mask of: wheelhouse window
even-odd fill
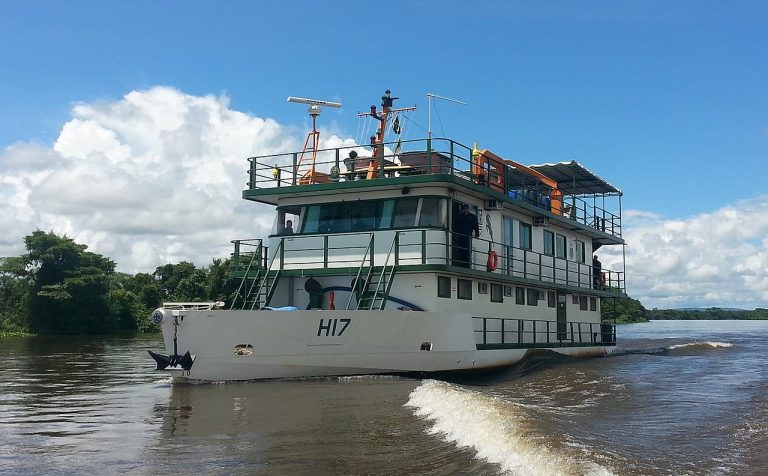
[[[294,221],[294,229],[308,234],[317,233],[338,233],[371,231],[379,229],[426,227],[439,227],[444,228],[446,224],[446,200],[438,197],[408,197],[404,198],[381,200],[367,200],[318,204],[305,207],[304,212],[304,220],[299,228]],[[298,211],[299,207],[293,207]]]
[[[301,226],[300,219],[301,207],[285,207],[278,209],[272,229],[272,234],[283,235],[291,235],[297,232]]]
[[[418,227],[439,227],[444,228],[446,225],[446,212],[445,208],[446,204],[446,200],[435,197],[422,197],[418,215]]]
[[[396,201],[395,212],[392,223],[392,228],[408,228],[416,226],[416,220],[419,202],[419,198],[411,198],[409,199],[401,199]]]
[[[547,295],[548,299],[548,307],[552,308],[556,307],[556,295],[554,291],[548,291]]]
[[[530,224],[522,223],[522,221],[519,225],[520,244],[520,248],[527,250],[532,250],[532,228]]]
[[[579,297],[580,309],[585,311],[588,309],[588,305],[587,296],[582,295],[582,296]]]
[[[597,309],[597,298],[595,297],[590,297],[589,302],[590,307],[590,311],[596,311]]]

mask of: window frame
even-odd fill
[[[473,283],[472,280],[463,279],[461,278],[457,278],[457,299],[464,300],[473,300],[473,295],[472,291],[473,287]],[[468,295],[464,294],[464,291],[468,291]]]
[[[543,230],[543,254],[549,256],[555,256],[555,235],[553,231],[547,230]]]
[[[527,288],[526,296],[527,298],[527,305],[532,306],[538,306],[539,296],[539,290],[534,288]]]
[[[490,302],[503,303],[504,301],[504,292],[503,285],[499,283],[490,283]]]
[[[567,255],[567,240],[566,236],[558,233],[555,236],[555,257],[562,259],[566,259]]]
[[[452,281],[451,277],[447,276],[443,276],[437,275],[437,297],[440,298],[448,298],[448,299],[452,298]],[[447,279],[448,285],[447,287],[448,295],[442,294],[440,293],[445,290],[444,285]]]
[[[519,222],[519,236],[520,248],[524,250],[531,251],[532,249],[532,225],[523,222]]]
[[[516,286],[515,289],[515,303],[519,305],[525,305],[526,301],[526,295],[525,288],[523,287]]]

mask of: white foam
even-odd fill
[[[668,347],[669,350],[673,350],[678,349],[690,347],[700,347],[723,348],[730,348],[734,344],[724,342],[710,341],[706,341],[702,342],[700,341],[688,343],[673,345]]]
[[[612,474],[609,470],[593,462],[578,460],[556,452],[526,433],[524,426],[524,409],[515,403],[481,394],[465,388],[434,380],[425,380],[420,386],[413,390],[406,405],[413,408],[415,414],[432,422],[429,433],[439,435],[461,447],[472,447],[479,457],[500,465],[504,473],[518,475],[558,475],[575,474],[608,475]]]

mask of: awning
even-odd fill
[[[529,166],[529,167],[551,178],[556,181],[561,192],[566,195],[592,195],[596,194],[615,195],[624,195],[619,189],[610,184],[587,169],[575,161],[550,164],[534,165]]]

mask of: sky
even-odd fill
[[[621,190],[628,292],[649,308],[708,307],[768,308],[768,54],[768,2],[738,1],[454,1],[330,2],[87,1],[69,2],[0,0],[0,257],[23,254],[23,237],[37,229],[64,234],[115,260],[121,272],[150,272],[162,264],[187,259],[201,266],[230,253],[230,239],[264,237],[272,226],[272,209],[240,200],[246,181],[246,157],[301,149],[308,125],[305,107],[285,102],[288,95],[343,102],[341,110],[326,109],[319,120],[324,145],[349,144],[361,137],[357,113],[378,102],[383,90],[391,88],[400,106],[418,106],[403,131],[413,138],[424,137],[429,126],[427,92],[458,99],[467,106],[436,100],[432,110],[432,134],[490,149],[502,157],[529,164],[576,160]],[[621,251],[600,250],[604,268],[620,268]]]

